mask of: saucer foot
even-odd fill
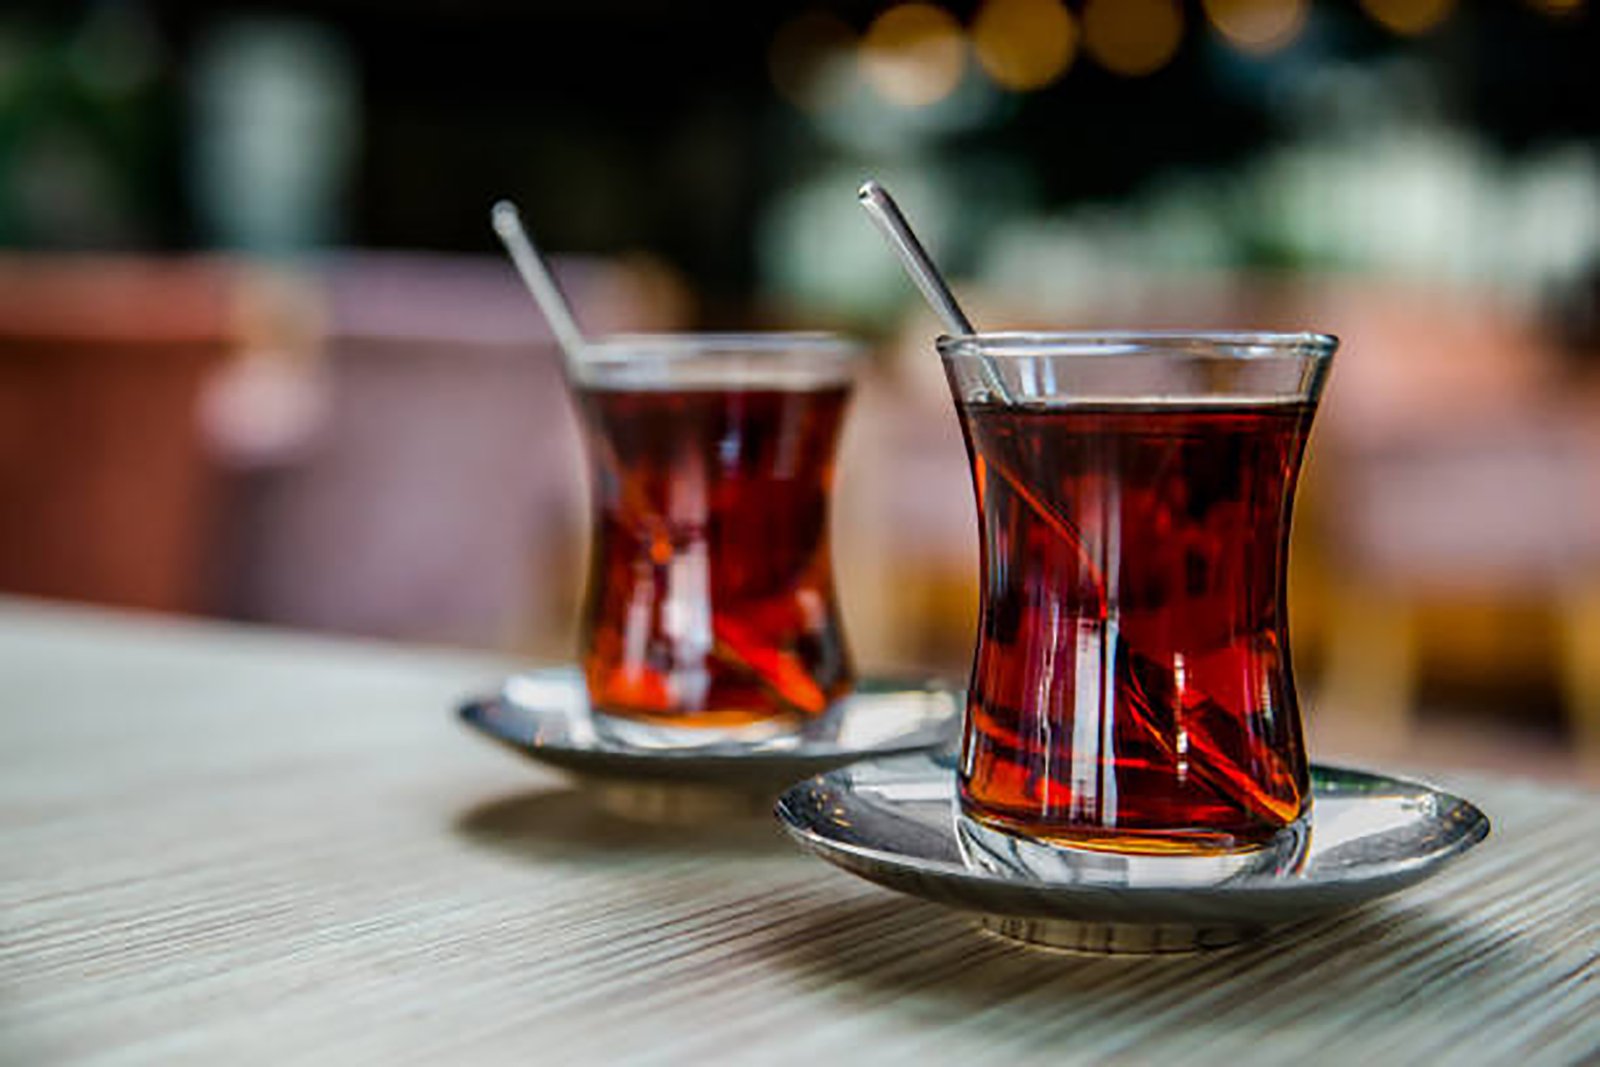
[[[768,817],[772,800],[767,794],[671,782],[655,782],[597,781],[587,785],[598,807],[610,814],[633,822],[665,826],[695,826],[737,818]]]
[[[1054,950],[1097,955],[1145,955],[1195,952],[1226,947],[1255,936],[1256,931],[1241,926],[1215,925],[1113,923],[986,914],[980,917],[980,924],[985,931],[1003,938]]]

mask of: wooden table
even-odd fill
[[[22,1063],[564,1063],[580,1061],[819,1063],[1417,1063],[1559,1064],[1600,1057],[1600,806],[1593,795],[1507,781],[1458,781],[1497,821],[1492,841],[1438,880],[1370,909],[1214,955],[1102,960],[1032,951],[978,934],[964,917],[866,885],[799,855],[764,821],[704,832],[645,828],[614,820],[560,780],[468,735],[452,721],[452,702],[507,669],[491,659],[0,602],[0,1061]]]

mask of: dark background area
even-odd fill
[[[549,247],[582,252],[656,251],[716,298],[749,298],[757,282],[754,236],[760,206],[835,149],[773,90],[767,54],[777,28],[801,12],[827,11],[859,33],[888,5],[870,3],[714,5],[664,3],[360,2],[229,5],[172,2],[14,5],[0,20],[8,42],[14,87],[0,114],[0,147],[52,116],[69,116],[117,166],[123,200],[140,222],[134,233],[54,232],[23,219],[0,217],[4,242],[33,248],[132,244],[177,249],[210,244],[185,184],[183,143],[192,63],[210,31],[239,19],[298,19],[321,26],[350,66],[360,103],[358,150],[340,238],[364,247],[488,251],[483,206],[498,195],[516,194]],[[1430,86],[1428,105],[1510,154],[1562,139],[1600,138],[1600,20],[1583,10],[1557,18],[1519,0],[1471,0],[1423,37],[1389,33],[1352,0],[1316,0],[1306,27],[1290,47],[1265,57],[1241,56],[1208,27],[1200,3],[1184,3],[1184,37],[1173,60],[1148,78],[1130,78],[1102,70],[1081,53],[1063,78],[1041,91],[1005,98],[984,121],[932,137],[922,158],[961,172],[982,196],[981,162],[1000,157],[1021,178],[1036,209],[1127,195],[1167,172],[1228,167],[1287,135],[1282,98],[1295,71],[1318,65],[1412,63]],[[96,22],[116,24],[102,48],[115,54],[120,33],[148,52],[149,71],[124,96],[97,99],[72,81],[68,54]],[[962,2],[946,8],[968,22],[979,5]]]

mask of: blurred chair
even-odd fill
[[[168,611],[195,611],[204,608],[219,488],[216,470],[196,429],[194,414],[205,380],[231,353],[230,269],[218,260],[11,254],[0,255],[0,500],[0,590]]]
[[[581,448],[554,347],[515,274],[499,258],[353,253],[289,265],[188,257],[0,256],[0,590],[405,639],[510,647],[552,655],[567,652],[581,575],[584,481]],[[588,328],[596,332],[682,328],[685,310],[680,292],[650,264],[577,260],[557,265]]]
[[[315,387],[317,415],[298,442],[280,442],[266,456],[238,456],[230,512],[225,613],[250,619],[396,638],[506,647],[549,655],[568,654],[582,570],[584,467],[579,436],[551,336],[509,267],[499,259],[353,252],[327,262],[316,277],[326,319],[309,357],[279,339],[263,343]],[[628,267],[577,260],[560,264],[563,279],[588,328],[595,332],[680,328],[681,309]]]
[[[1600,405],[1563,382],[1558,355],[1516,311],[1473,293],[1342,284],[1320,287],[1308,298],[1345,337],[1318,432],[1316,479],[1326,580],[1323,584],[1324,701],[1342,714],[1361,716],[1372,729],[1366,743],[1396,747],[1404,742],[1424,675],[1440,671],[1483,684],[1502,678],[1556,679],[1579,746],[1600,756],[1600,650],[1595,643],[1595,589],[1600,560]]]

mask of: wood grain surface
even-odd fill
[[[1497,825],[1489,844],[1435,881],[1371,908],[1216,954],[1150,959],[1097,959],[1032,951],[978,933],[967,918],[869,886],[798,854],[766,819],[697,829],[644,828],[602,813],[582,791],[469,735],[452,720],[453,702],[509,669],[494,660],[0,601],[0,1058],[9,1063],[1004,1063],[1402,1063],[1568,1064],[1600,1058],[1600,804],[1593,795],[1482,777],[1447,782],[1484,806]]]

